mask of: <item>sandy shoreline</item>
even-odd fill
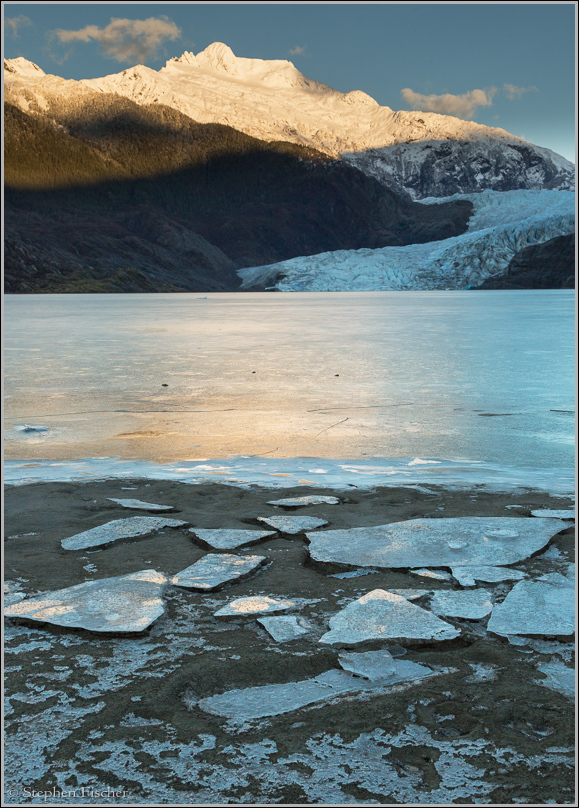
[[[198,708],[198,700],[228,690],[305,679],[338,667],[337,650],[316,644],[331,617],[347,603],[375,588],[458,588],[456,583],[421,578],[402,570],[385,570],[350,578],[331,577],[338,569],[309,563],[305,536],[277,536],[238,551],[240,555],[258,552],[268,557],[268,564],[254,576],[207,595],[169,586],[164,594],[167,612],[140,636],[119,637],[6,621],[7,719],[6,778],[10,803],[133,804],[164,802],[170,804],[326,804],[573,803],[573,702],[545,684],[547,677],[537,667],[555,661],[572,665],[571,643],[548,637],[517,646],[486,631],[486,620],[449,620],[462,631],[455,641],[408,646],[404,659],[452,672],[384,691],[345,697],[236,727]],[[185,527],[111,545],[95,552],[62,550],[61,539],[112,520],[138,514],[108,500],[123,497],[174,505],[171,515],[199,528],[257,528],[257,517],[281,513],[267,502],[283,494],[260,486],[241,488],[213,483],[188,485],[172,481],[122,479],[76,483],[42,483],[7,488],[5,510],[5,578],[27,595],[144,569],[156,569],[172,575],[207,554]],[[530,516],[531,509],[573,507],[572,500],[533,490],[495,493],[478,489],[449,490],[429,484],[429,491],[401,487],[341,490],[304,486],[284,489],[283,497],[334,493],[343,500],[339,505],[306,506],[297,512],[328,520],[328,529],[382,524],[420,517],[485,516]],[[234,598],[250,595],[301,599],[300,614],[310,621],[311,634],[278,644],[252,617],[219,622],[213,612]],[[574,559],[573,530],[571,526],[554,537],[546,550],[516,566],[532,577],[565,570]],[[514,583],[483,584],[499,603]],[[55,792],[39,800],[27,795],[32,789]],[[106,788],[126,793],[102,796]],[[356,650],[383,647],[372,642]]]

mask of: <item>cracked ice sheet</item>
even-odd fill
[[[195,590],[212,591],[230,582],[238,580],[245,576],[250,574],[268,561],[266,556],[239,556],[232,554],[208,554],[193,564],[178,573],[170,580],[171,584],[181,587]]]
[[[303,618],[299,618],[292,615],[282,615],[269,617],[259,618],[257,622],[263,626],[273,639],[279,642],[284,642],[299,638],[303,635],[309,633],[311,629]]]
[[[213,548],[218,549],[228,550],[256,543],[265,538],[270,537],[275,535],[275,531],[266,531],[239,529],[204,529],[190,528],[189,531],[203,543]]]
[[[327,524],[327,521],[315,517],[301,516],[274,516],[272,517],[258,517],[258,520],[273,527],[283,533],[292,535],[296,535],[307,530],[312,530]]]
[[[154,511],[159,511],[174,510],[173,506],[150,503],[135,499],[122,499],[108,498],[109,500],[118,504],[125,508]]]
[[[310,555],[315,561],[387,568],[414,568],[418,565],[433,567],[450,567],[507,565],[523,560],[544,547],[554,535],[569,527],[564,521],[546,518],[494,517],[458,517],[434,519],[417,519],[373,527],[363,527],[307,534]]]
[[[332,496],[314,495],[282,499],[267,502],[270,505],[288,507],[298,507],[315,504],[339,504],[340,500],[336,497]]]
[[[479,620],[490,614],[493,608],[490,593],[482,588],[471,591],[438,591],[434,593],[430,603],[430,608],[433,613],[443,617],[451,617],[475,620]]]
[[[527,576],[523,571],[496,567],[483,566],[481,567],[451,567],[452,575],[458,582],[462,586],[475,586],[476,581],[482,581],[488,583],[494,583],[509,580],[521,580]]]
[[[215,616],[237,616],[252,615],[283,611],[293,609],[298,606],[294,601],[277,599],[264,596],[250,596],[231,601],[230,603],[215,612]]]
[[[161,594],[167,579],[165,575],[154,570],[145,570],[131,574],[87,582],[64,589],[48,592],[6,607],[5,616],[18,617],[71,628],[81,628],[96,632],[141,632],[166,611]]]
[[[62,540],[62,548],[69,550],[77,550],[95,547],[109,544],[118,540],[144,536],[166,527],[178,527],[188,524],[181,520],[158,517],[151,517],[137,516],[112,521]]]
[[[522,581],[515,585],[502,603],[495,606],[488,624],[488,630],[501,636],[516,635],[573,635],[575,628],[575,590],[573,580],[557,573],[550,573],[534,581]]]
[[[329,622],[330,630],[320,638],[319,643],[332,645],[336,644],[350,645],[372,639],[389,640],[433,640],[440,641],[453,639],[461,634],[459,630],[401,596],[380,589],[376,589],[351,603],[331,618]]]

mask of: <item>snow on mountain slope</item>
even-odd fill
[[[490,276],[504,272],[514,254],[529,245],[574,232],[575,222],[575,198],[572,192],[519,190],[500,193],[488,190],[481,193],[450,197],[471,200],[475,209],[466,234],[441,241],[371,250],[340,251],[293,259],[269,266],[242,269],[237,272],[242,279],[242,291],[257,287],[274,288],[279,291],[337,291],[462,289],[477,285]],[[424,201],[431,205],[444,200],[432,198]]]
[[[302,75],[289,60],[265,60],[237,57],[224,43],[214,43],[198,54],[186,52],[180,57],[171,59],[158,71],[139,65],[109,76],[66,83],[21,58],[5,61],[5,84],[9,100],[21,105],[36,96],[40,108],[47,111],[50,95],[95,92],[120,94],[141,105],[162,104],[176,109],[200,123],[223,123],[262,140],[283,140],[310,146],[334,156],[343,155],[365,172],[416,198],[437,194],[444,196],[457,192],[466,193],[491,188],[502,191],[514,188],[572,188],[574,165],[546,149],[539,149],[506,131],[435,113],[396,111],[381,105],[361,90],[342,93]]]

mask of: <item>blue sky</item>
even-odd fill
[[[499,127],[575,161],[575,2],[513,3],[104,3],[4,3],[4,57],[24,56],[46,71],[71,79],[90,78],[116,72],[139,62],[158,70],[167,59],[189,49],[196,53],[215,41],[225,42],[239,56],[269,59],[290,59],[303,74],[344,92],[357,89],[367,92],[381,104],[397,109],[424,109],[458,115],[486,125]],[[128,21],[111,27],[111,19]]]

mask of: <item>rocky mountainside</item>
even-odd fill
[[[567,289],[575,289],[575,234],[570,234],[554,238],[540,244],[533,244],[516,253],[508,265],[506,273],[488,278],[479,288],[484,289],[532,289],[541,288],[554,289],[558,288]]]
[[[264,141],[278,140],[309,146],[332,156],[341,156],[399,192],[406,192],[413,198],[478,192],[482,190],[545,189],[571,189],[574,185],[574,165],[550,150],[534,146],[504,130],[434,113],[396,111],[381,105],[362,91],[342,93],[302,75],[290,61],[238,58],[224,43],[214,43],[197,55],[187,52],[168,61],[158,72],[141,64],[113,75],[76,82],[45,74],[39,67],[21,57],[5,62],[5,98],[25,111],[34,111],[50,117],[64,105],[72,108],[95,93],[119,95],[145,106],[160,104],[178,111],[200,123],[221,123]]]
[[[197,123],[176,110],[159,105],[143,106],[119,96],[88,91],[71,103],[65,95],[54,100],[50,117],[5,104],[5,286],[7,292],[137,291],[213,291],[237,289],[240,282],[235,269],[330,250],[425,242],[464,233],[473,205],[461,199],[442,206],[425,206],[401,197],[356,168],[308,148],[285,142],[265,143],[223,125]]]

